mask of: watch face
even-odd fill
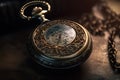
[[[71,27],[67,25],[63,24],[57,24],[55,25],[54,25],[47,29],[44,35],[45,37],[45,39],[48,43],[57,47],[58,46],[65,46],[73,42],[76,37],[76,33],[74,29]]]
[[[35,46],[38,50],[40,53],[38,54],[43,55],[49,57],[60,59],[63,58],[61,59],[65,58],[69,58],[79,55],[82,50],[84,49],[88,42],[88,37],[87,33],[83,27],[79,24],[75,22],[67,20],[53,20],[55,21],[50,21],[38,26],[33,33],[32,38],[33,41]]]

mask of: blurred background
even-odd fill
[[[34,22],[35,21],[28,22],[25,20],[21,19],[20,15],[19,14],[20,7],[25,3],[31,0],[21,0],[23,1],[19,0],[0,0],[0,32],[1,34],[5,34],[5,33],[14,31],[19,30],[23,28],[27,28],[29,26],[30,28],[30,25],[33,26],[32,24],[35,24],[30,22]],[[75,0],[74,1],[70,0],[71,1],[65,0],[45,0],[47,1],[51,4],[52,10],[48,15],[47,13],[47,18],[51,19],[50,20],[59,18],[68,17],[77,17],[79,18],[83,13],[88,12],[90,11],[92,6],[96,3],[98,3],[102,0]],[[119,6],[120,2],[119,0],[106,0],[109,4],[110,7],[118,13],[120,12],[120,10],[118,6]]]
[[[20,15],[19,14],[20,7],[25,3],[31,0],[21,0],[23,1],[19,0],[0,0],[0,31],[1,35],[3,32],[3,34],[5,33],[14,31],[18,29],[27,28],[29,23],[25,20],[21,19]],[[101,0],[74,0],[75,1],[69,0],[71,1],[65,0],[45,0],[47,1],[51,4],[52,10],[48,15],[47,13],[47,17],[50,19],[62,18],[67,16],[70,17],[77,17],[82,16],[80,15],[86,12],[89,12],[90,11],[92,6],[96,3],[99,3]],[[112,7],[112,9],[113,9],[118,13],[120,10],[118,7],[120,3],[120,1],[118,0],[105,0],[109,2],[110,7]],[[31,27],[33,23],[34,24],[33,22],[31,25]],[[29,26],[30,28],[30,25]]]
[[[21,19],[20,15],[19,14],[20,7],[25,3],[31,0],[21,0],[23,1],[19,0],[0,0],[0,33],[2,34],[6,34],[4,33],[15,31],[23,28],[27,28],[29,26],[30,28],[30,23],[31,23],[31,27],[33,23],[34,25],[34,23],[28,22],[25,20]],[[97,2],[99,2],[99,0],[74,0],[75,1],[69,0],[71,1],[65,0],[45,0],[47,1],[51,4],[52,10],[48,15],[47,13],[47,17],[50,19],[61,18],[61,17],[70,16],[68,17],[73,16],[80,16],[83,12],[87,12],[90,11],[91,7]]]

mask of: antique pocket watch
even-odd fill
[[[32,33],[29,40],[28,41],[28,50],[32,56],[32,57],[35,61],[36,62],[41,65],[47,68],[54,69],[67,69],[72,68],[81,64],[84,63],[89,56],[92,50],[92,42],[91,37],[89,33],[83,26],[76,22],[69,20],[65,20],[59,19],[61,20],[55,20],[51,21],[45,18],[45,13],[46,13],[51,10],[50,4],[44,1],[31,1],[22,6],[21,10],[20,11],[21,15],[24,19],[28,19],[29,20],[33,18],[39,18],[42,22]],[[30,8],[31,7],[32,7],[31,16],[26,16],[25,13],[26,9]],[[47,8],[48,9],[43,9],[43,8]]]

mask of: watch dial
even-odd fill
[[[47,42],[52,45],[59,46],[67,46],[65,45],[72,43],[70,42],[74,41],[75,37],[76,37],[76,33],[74,29],[71,27],[67,25],[61,24],[57,24],[52,26],[46,30],[45,35],[44,35]]]

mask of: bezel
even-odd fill
[[[43,55],[51,58],[58,59],[66,59],[75,57],[81,54],[81,53],[86,47],[88,43],[88,33],[85,28],[81,25],[73,21],[67,20],[53,20],[55,21],[50,21],[44,24],[38,26],[33,33],[32,38],[33,42],[35,46],[41,53],[38,55]],[[48,43],[45,39],[44,37],[44,33],[47,29],[53,25],[60,23],[58,24],[64,24],[69,26],[73,28],[76,32],[76,36],[75,40],[71,43],[65,46],[59,46],[57,47]]]

